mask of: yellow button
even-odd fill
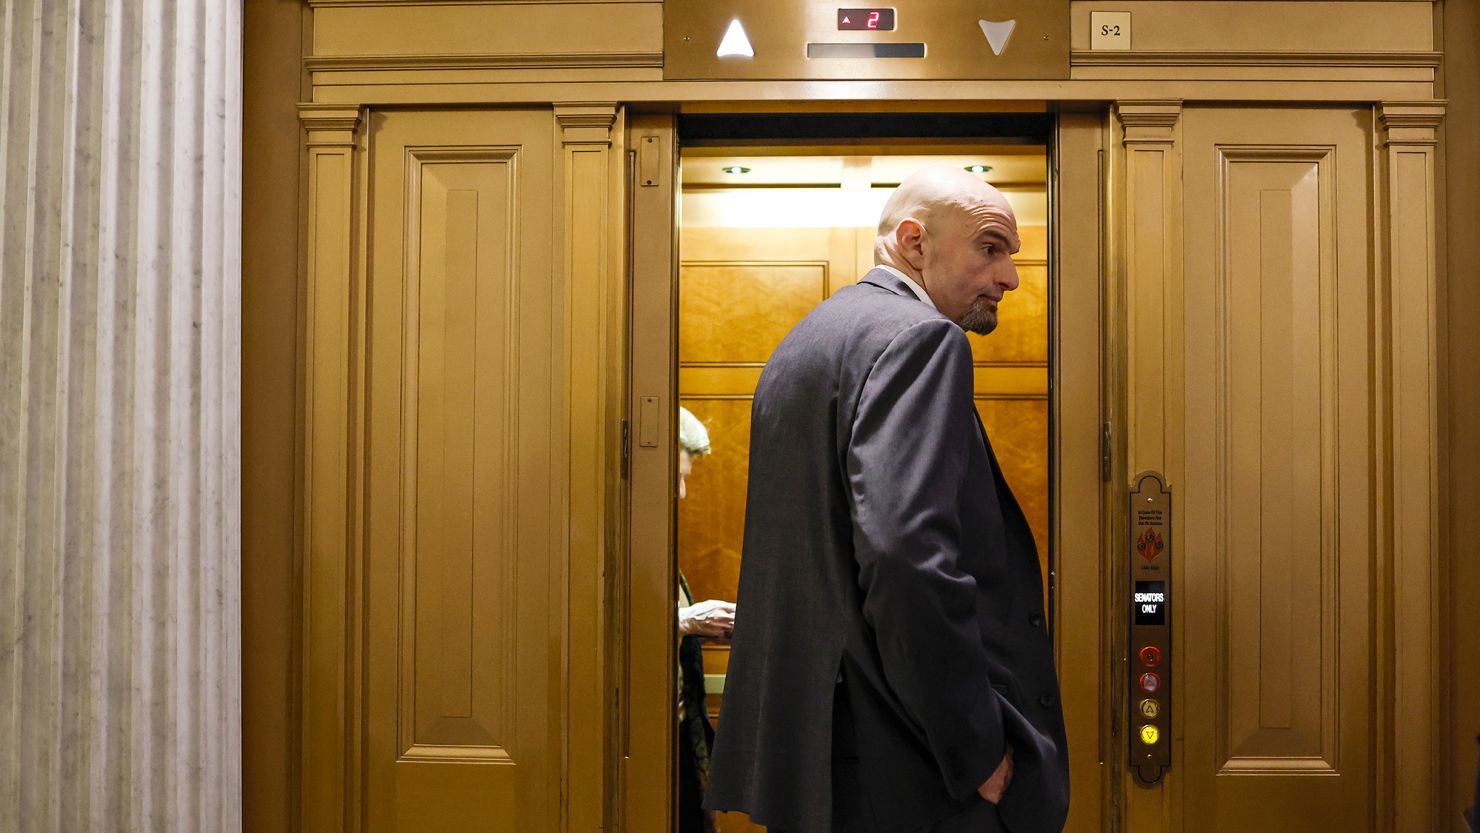
[[[1147,719],[1154,719],[1159,715],[1160,709],[1159,701],[1150,698],[1141,700],[1139,704],[1140,713]]]
[[[1157,743],[1159,739],[1159,731],[1157,727],[1153,725],[1143,725],[1140,730],[1140,738],[1144,745],[1153,745]]]

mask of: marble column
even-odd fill
[[[239,485],[241,0],[7,0],[0,12],[0,436],[0,831],[234,831],[240,829]]]

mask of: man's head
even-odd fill
[[[711,450],[708,431],[701,421],[688,409],[680,406],[679,415],[678,494],[680,499],[686,498],[686,478],[691,473],[693,459],[708,454]]]
[[[902,182],[883,208],[875,244],[875,262],[897,268],[921,285],[940,312],[969,332],[990,333],[997,325],[997,304],[1005,293],[1018,287],[1017,271],[1011,257],[1020,247],[1015,215],[1000,191],[963,169],[939,166],[920,169]]]

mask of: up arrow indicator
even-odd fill
[[[841,22],[844,24],[847,24],[852,23],[851,22],[849,18],[850,17],[844,16]]]
[[[754,56],[753,48],[744,28],[739,19],[735,18],[731,22],[724,36],[716,53],[717,57],[739,57],[750,58]]]
[[[1001,22],[995,21],[979,20],[979,24],[995,56],[1001,55],[1014,31],[1016,23],[1015,19]]]

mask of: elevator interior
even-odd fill
[[[767,358],[786,333],[819,302],[870,270],[879,212],[895,186],[910,173],[930,165],[969,169],[1005,193],[1016,214],[1023,247],[1015,258],[1021,285],[1003,301],[1000,327],[988,337],[969,335],[974,357],[975,402],[1012,487],[1031,523],[1046,577],[1051,574],[1049,460],[1050,237],[1047,116],[1009,114],[691,116],[681,119],[678,228],[678,401],[707,425],[713,452],[695,463],[688,479],[688,498],[678,504],[677,564],[697,599],[735,599],[740,567],[745,506],[751,396]],[[703,648],[710,719],[720,721],[729,646],[713,641]],[[725,833],[759,829],[738,814],[720,814],[717,827]]]

